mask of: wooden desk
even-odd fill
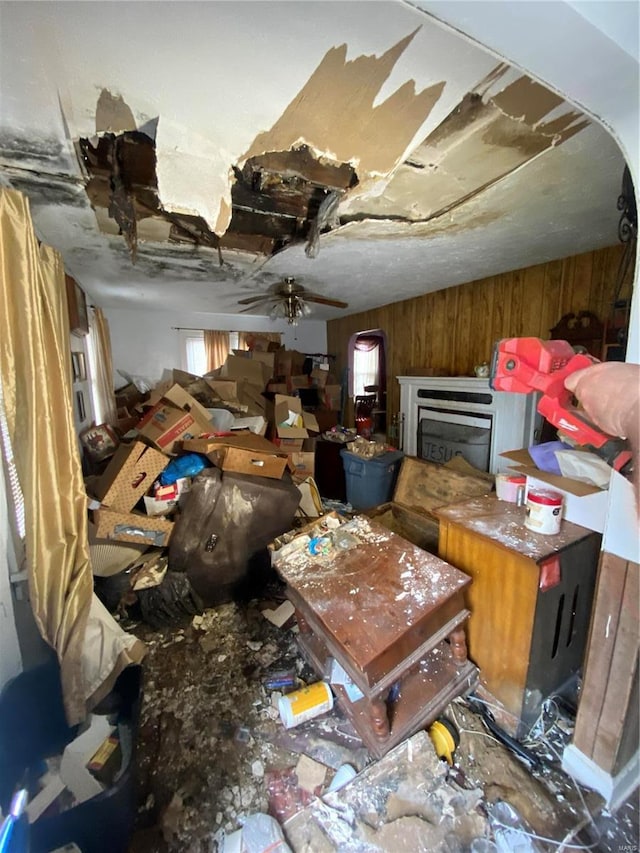
[[[379,757],[408,736],[435,719],[453,698],[473,688],[478,672],[467,659],[463,624],[469,614],[464,605],[463,591],[471,580],[463,573],[361,515],[341,527],[358,541],[348,551],[335,547],[326,556],[311,556],[308,547],[275,556],[274,566],[288,585],[288,595],[296,609],[300,631],[299,646],[320,677],[324,677],[330,657],[336,660],[365,696],[351,703],[343,686],[332,685],[341,705],[371,752]]]
[[[469,575],[474,583],[465,591],[466,603],[471,613],[467,627],[469,657],[480,669],[480,690],[485,689],[508,713],[498,721],[510,732],[519,737],[525,734],[538,717],[544,700],[570,682],[581,666],[589,627],[600,544],[600,535],[564,520],[559,534],[547,536],[535,533],[524,527],[525,508],[485,496],[434,510],[440,521],[439,555]]]

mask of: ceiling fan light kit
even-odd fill
[[[250,307],[242,309],[241,313],[247,313],[257,309],[268,308],[268,315],[271,320],[286,319],[289,324],[296,325],[300,319],[310,316],[312,312],[310,303],[315,303],[342,308],[348,308],[348,303],[328,298],[308,290],[300,284],[292,277],[286,277],[271,287],[268,291],[239,301],[239,305],[246,305]]]

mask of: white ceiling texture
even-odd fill
[[[422,10],[395,0],[372,2],[49,2],[0,2],[0,181],[28,193],[39,237],[62,252],[68,270],[99,305],[234,314],[239,299],[261,292],[284,276],[293,276],[318,293],[348,302],[351,313],[497,273],[609,245],[617,241],[617,209],[624,159],[606,130],[521,71],[507,65]],[[345,310],[313,305],[315,320],[340,316]]]

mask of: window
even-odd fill
[[[380,348],[378,343],[373,348],[367,351],[354,350],[353,377],[353,394],[356,396],[365,394],[365,386],[379,385],[379,366]]]
[[[202,376],[208,372],[207,367],[204,339],[204,331],[183,329],[179,331],[182,357],[182,369],[197,376]],[[239,348],[239,332],[229,332],[229,351]]]

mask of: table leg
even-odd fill
[[[449,635],[449,639],[451,651],[455,664],[460,667],[464,665],[467,661],[467,650],[465,630],[463,626],[459,626]]]
[[[371,726],[376,738],[381,741],[385,740],[389,737],[390,731],[388,714],[386,702],[384,697],[377,697],[374,699],[367,700],[370,716]]]

